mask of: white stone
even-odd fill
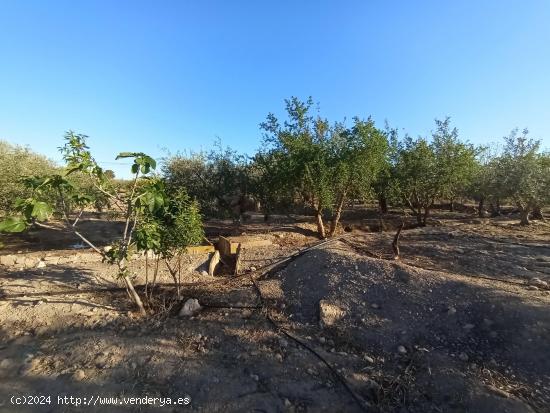
[[[321,327],[329,327],[335,325],[339,321],[345,316],[345,311],[339,307],[325,300],[319,300],[319,323]]]
[[[186,316],[191,316],[195,315],[198,311],[200,311],[202,307],[200,305],[197,299],[191,298],[185,302],[178,315],[181,317]]]

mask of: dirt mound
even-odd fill
[[[444,411],[500,411],[527,412],[533,407],[544,410],[550,405],[550,360],[547,344],[550,337],[550,315],[547,304],[528,302],[524,289],[448,273],[428,271],[397,262],[372,258],[352,252],[344,243],[335,243],[330,246],[309,252],[299,257],[275,276],[281,291],[281,307],[287,317],[305,329],[319,329],[319,302],[329,303],[343,310],[343,315],[338,322],[322,330],[324,348],[330,353],[357,354],[375,362],[370,366],[369,377],[380,385],[379,390],[374,399],[391,409],[393,396],[406,394],[410,411],[428,411],[433,406],[444,407]],[[399,391],[392,390],[397,378],[407,380]]]

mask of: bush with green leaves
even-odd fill
[[[345,203],[349,196],[366,197],[371,191],[378,174],[382,171],[389,148],[386,135],[376,128],[372,119],[364,120],[355,117],[353,127],[347,128],[342,124],[329,125],[328,120],[312,114],[313,101],[310,97],[305,103],[294,97],[286,101],[287,118],[282,125],[273,114],[269,114],[265,122],[261,124],[264,135],[264,146],[270,159],[275,161],[277,182],[285,182],[284,187],[290,192],[293,199],[300,199],[313,210],[316,220],[319,238],[334,235]],[[327,235],[323,217],[325,213],[332,213],[331,227]]]
[[[141,299],[134,287],[128,264],[133,252],[150,250],[161,251],[166,257],[174,251],[183,251],[185,246],[200,242],[202,238],[202,223],[195,204],[191,203],[182,191],[178,196],[170,198],[166,191],[164,182],[151,174],[156,167],[156,161],[146,154],[139,152],[125,152],[118,155],[116,159],[128,158],[132,160],[131,172],[133,176],[129,190],[118,190],[92,156],[86,143],[87,136],[68,131],[65,137],[66,144],[60,149],[67,166],[62,174],[28,177],[23,182],[31,195],[18,199],[15,208],[18,214],[9,217],[0,223],[0,232],[21,232],[33,226],[48,227],[47,222],[55,211],[60,215],[65,226],[108,262],[118,267],[118,275],[124,282],[131,297],[141,312],[145,314],[145,308]],[[109,248],[101,250],[86,238],[78,229],[78,223],[85,209],[93,207],[95,200],[93,196],[85,193],[69,180],[70,175],[79,173],[89,178],[96,192],[107,198],[114,208],[118,208],[124,217],[124,228],[122,234]],[[56,194],[55,202],[51,200],[46,194]]]
[[[426,225],[426,221],[437,197],[441,194],[440,179],[438,176],[436,155],[432,147],[427,140],[420,138],[415,140],[409,137],[405,137],[399,144],[396,162],[394,170],[396,192],[399,194],[406,207],[412,211],[416,218],[419,225]]]
[[[547,154],[540,152],[540,141],[529,138],[527,128],[520,133],[516,128],[509,136],[504,138],[505,144],[502,154],[496,160],[498,167],[497,186],[492,189],[502,197],[508,199],[520,210],[520,223],[528,226],[530,213],[536,208],[540,208],[550,203],[550,164]]]
[[[439,188],[439,197],[448,199],[450,202],[450,210],[454,211],[454,202],[457,197],[466,195],[467,190],[472,182],[476,168],[476,157],[480,150],[467,142],[463,142],[459,140],[457,128],[451,128],[449,116],[443,120],[436,119],[436,129],[432,135],[432,145],[436,161],[437,174],[439,181],[437,184]]]
[[[217,141],[213,150],[206,152],[179,154],[166,158],[163,167],[163,174],[167,181],[169,191],[177,191],[181,188],[185,188],[191,198],[197,201],[201,208],[201,212],[207,216],[224,218],[229,217],[238,218],[240,212],[238,208],[239,204],[249,193],[249,178],[247,158],[228,147],[223,148],[220,141]]]
[[[21,179],[21,177],[54,173],[59,170],[55,163],[44,156],[36,153],[27,148],[10,144],[4,141],[0,141],[0,212],[6,213],[13,211],[17,198],[25,198],[29,196],[31,191]]]

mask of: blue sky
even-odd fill
[[[57,160],[64,131],[70,129],[90,135],[89,143],[99,161],[122,177],[124,165],[116,166],[112,163],[117,152],[136,149],[160,158],[167,147],[171,152],[208,149],[216,138],[242,152],[252,153],[260,144],[259,124],[270,111],[281,115],[284,99],[293,95],[304,99],[311,95],[320,105],[322,114],[333,121],[371,115],[381,127],[385,120],[415,136],[429,134],[435,117],[451,116],[462,137],[475,143],[490,142],[508,134],[513,127],[529,127],[531,134],[550,148],[550,3],[546,1],[280,1],[44,1],[0,0],[0,139],[29,146]]]

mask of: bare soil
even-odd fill
[[[189,261],[185,277],[184,298],[196,297],[204,308],[193,318],[177,317],[181,302],[173,301],[171,288],[164,287],[165,311],[143,318],[134,314],[111,266],[100,262],[78,262],[35,269],[0,268],[0,412],[117,411],[278,412],[550,412],[550,292],[543,283],[550,280],[550,224],[537,222],[525,229],[509,218],[479,220],[465,213],[436,214],[428,227],[402,231],[400,261],[393,260],[390,245],[395,232],[370,232],[374,218],[349,215],[347,224],[356,229],[333,241],[297,255],[276,268],[266,272],[261,269],[318,242],[312,224],[282,220],[270,225],[255,220],[239,227],[226,222],[209,222],[209,235],[263,234],[273,245],[243,252],[244,275],[231,278],[228,267],[215,277],[206,277]],[[8,399],[15,394],[34,395],[191,397],[189,406],[13,406]],[[46,237],[37,234],[40,246],[27,239],[9,240],[9,252],[54,248],[66,252],[68,238]],[[319,300],[325,300],[341,308],[345,314],[333,327],[319,327]],[[107,238],[112,232],[111,223],[100,222],[96,236]],[[135,273],[144,273],[144,261],[133,263]],[[170,282],[164,270],[160,281]]]

